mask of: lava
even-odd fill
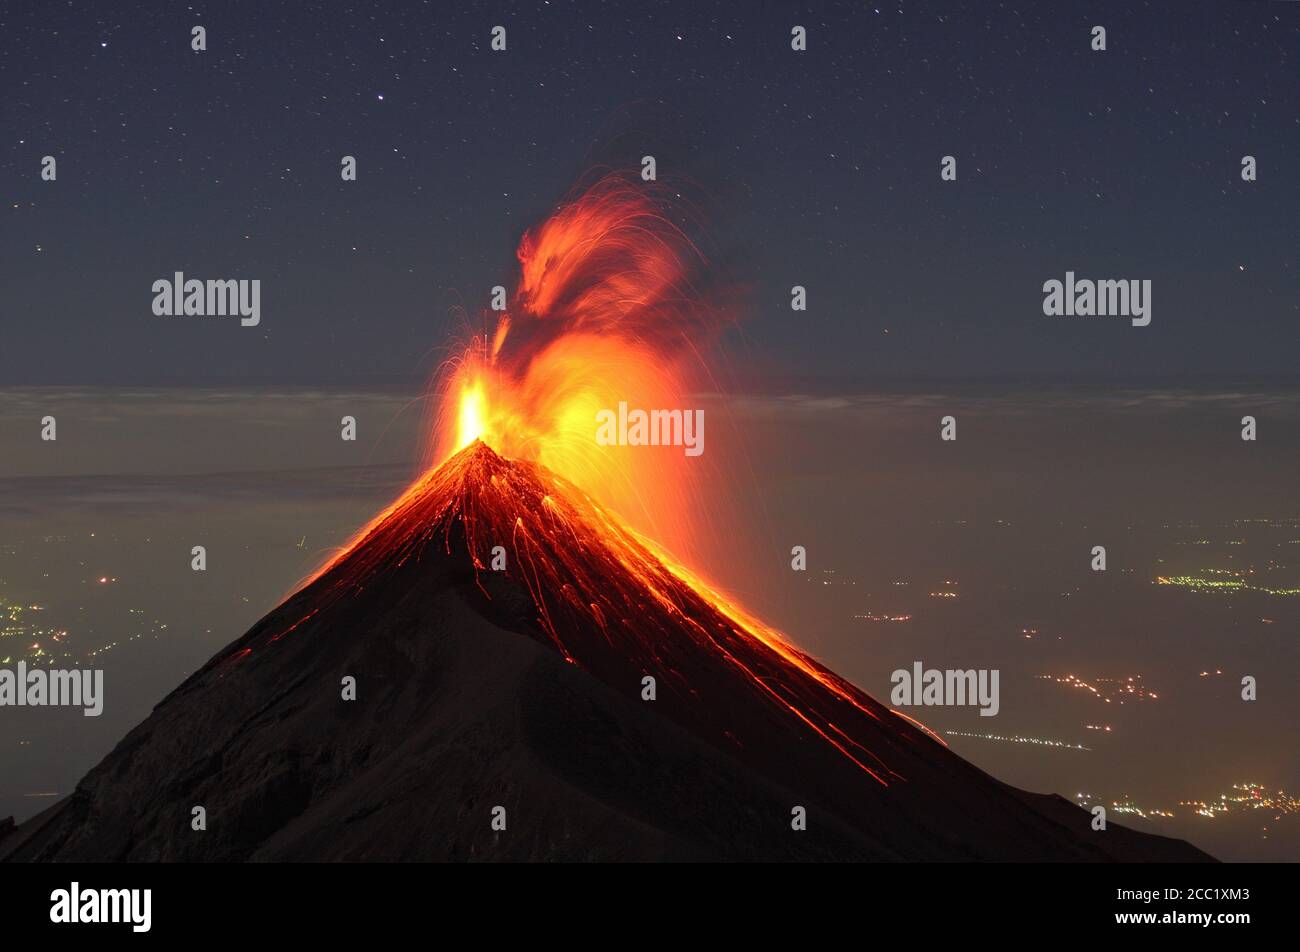
[[[505,459],[477,440],[413,484],[319,580],[327,599],[345,599],[386,573],[419,564],[433,553],[453,557],[467,553],[481,595],[492,599],[492,548],[501,545],[507,553],[507,576],[525,586],[536,612],[535,623],[563,656],[611,683],[638,683],[642,674],[653,673],[660,682],[660,695],[674,693],[699,713],[682,718],[719,742],[745,743],[726,722],[737,684],[744,685],[742,704],[758,699],[801,724],[882,784],[901,777],[860,739],[870,721],[875,735],[883,721],[902,739],[916,740],[911,724],[933,737],[921,724],[893,720],[891,711],[789,643],[778,631],[760,622],[567,480],[532,462]],[[269,640],[276,641],[312,616],[307,615]]]
[[[692,236],[700,230],[666,190],[633,176],[612,172],[577,190],[542,223],[525,234],[518,249],[519,275],[506,312],[485,314],[482,327],[449,363],[441,385],[442,404],[430,462],[436,464],[479,439],[507,458],[537,462],[588,492],[641,529],[678,551],[690,551],[704,514],[698,508],[706,462],[639,447],[603,446],[595,439],[598,417],[624,404],[650,409],[674,410],[692,406],[693,393],[716,390],[707,354],[728,321],[699,239]]]
[[[782,634],[746,612],[634,526],[649,525],[656,539],[681,543],[695,528],[689,467],[699,461],[662,447],[604,446],[594,438],[599,414],[626,402],[649,407],[682,407],[695,385],[708,380],[703,348],[724,326],[719,310],[704,304],[697,285],[706,262],[680,219],[638,180],[611,173],[573,196],[520,242],[520,276],[509,311],[490,318],[447,369],[432,461],[426,472],[310,579],[332,600],[362,589],[376,576],[422,561],[435,545],[447,556],[468,555],[480,593],[491,601],[498,573],[488,569],[496,546],[508,553],[507,579],[525,586],[535,611],[534,623],[564,657],[611,683],[629,684],[651,673],[679,703],[677,717],[718,742],[745,747],[744,730],[726,722],[729,705],[760,701],[803,732],[811,732],[882,784],[901,778],[867,742],[869,736],[894,744],[940,739],[922,725],[881,705],[789,643]],[[270,638],[277,641],[309,620],[310,613]]]

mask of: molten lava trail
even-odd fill
[[[485,313],[482,326],[444,368],[439,388],[444,393],[427,462],[439,463],[480,438],[503,457],[538,463],[572,483],[675,552],[691,552],[708,517],[700,487],[718,474],[708,459],[689,459],[681,451],[647,452],[641,447],[599,445],[595,438],[597,413],[625,402],[632,408],[684,410],[695,394],[720,390],[705,355],[730,323],[722,289],[692,231],[692,216],[682,211],[676,193],[632,175],[609,173],[578,190],[522,238],[518,251],[519,273],[505,313]]]
[[[701,350],[724,326],[718,309],[704,303],[707,262],[688,233],[690,219],[637,177],[610,173],[576,192],[520,242],[520,272],[508,313],[484,318],[494,324],[473,337],[458,359],[448,363],[432,459],[437,462],[304,585],[330,599],[347,597],[383,575],[429,558],[434,543],[445,556],[469,558],[479,592],[490,600],[498,580],[488,568],[495,545],[509,552],[507,578],[527,589],[538,629],[564,657],[619,687],[653,674],[673,716],[721,744],[761,746],[758,728],[727,717],[738,704],[769,729],[815,735],[883,785],[900,778],[878,747],[943,741],[909,718],[902,719],[793,646],[781,634],[748,614],[630,525],[638,523],[679,552],[698,534],[700,492],[689,487],[701,464],[667,448],[597,446],[594,427],[598,412],[624,401],[640,407],[679,408],[695,386],[710,381]],[[310,612],[270,639],[284,638],[311,621]]]
[[[463,558],[472,567],[481,597],[490,600],[497,572],[490,570],[493,546],[502,546],[508,555],[505,576],[528,590],[539,630],[565,658],[611,683],[634,684],[646,673],[699,712],[686,718],[719,741],[745,746],[745,738],[726,721],[736,684],[767,706],[802,726],[882,784],[902,778],[879,753],[868,748],[864,735],[879,736],[882,725],[901,740],[915,742],[917,731],[891,711],[790,644],[780,633],[756,620],[573,485],[536,464],[504,459],[478,440],[420,479],[378,517],[309,584],[316,604],[303,617],[266,639],[267,645],[290,634],[329,603],[357,594],[377,579],[433,558]],[[732,676],[717,677],[718,667],[731,668]]]

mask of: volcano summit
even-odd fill
[[[1004,786],[954,754],[927,731],[872,699],[730,604],[571,484],[535,463],[507,460],[476,441],[422,477],[313,579],[169,695],[65,799],[0,840],[0,859],[28,860],[1208,860],[1188,844],[1110,826],[1093,832],[1088,814],[1058,797],[1032,795]],[[498,545],[508,554],[505,572],[487,569]],[[344,700],[339,686],[354,677],[357,699]],[[196,806],[205,808],[206,830],[190,826]],[[646,677],[655,678],[655,700],[641,700]],[[807,829],[793,829],[797,807],[806,811]]]

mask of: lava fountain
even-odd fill
[[[637,526],[678,551],[690,550],[701,521],[699,488],[706,461],[685,459],[680,449],[599,445],[595,438],[597,414],[625,403],[633,407],[684,411],[701,390],[715,390],[707,362],[710,349],[726,323],[723,308],[707,300],[708,262],[692,235],[695,225],[663,188],[612,172],[570,195],[542,224],[526,233],[518,248],[519,276],[507,312],[484,318],[485,325],[449,365],[431,462],[439,463],[478,438],[504,457],[538,463],[579,487]]]
[[[643,182],[613,173],[571,196],[519,244],[520,273],[510,309],[487,322],[447,367],[428,470],[312,577],[332,600],[361,589],[384,567],[419,561],[434,544],[448,555],[467,547],[476,576],[488,572],[494,546],[509,550],[508,575],[525,586],[536,610],[536,624],[567,659],[600,674],[621,665],[663,671],[684,698],[703,699],[689,672],[719,669],[731,672],[748,696],[775,708],[885,785],[901,777],[863,741],[887,722],[898,737],[935,736],[919,724],[886,708],[800,650],[674,557],[696,527],[692,460],[675,447],[601,446],[595,438],[598,413],[624,402],[650,408],[684,407],[697,387],[711,385],[705,354],[726,323],[699,293],[706,261],[679,218]],[[319,606],[270,640],[287,635],[319,611]],[[717,735],[740,742],[724,725],[716,723]],[[707,717],[726,719],[724,702]]]

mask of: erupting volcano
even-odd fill
[[[657,528],[676,540],[690,532],[698,484],[679,451],[595,445],[595,414],[626,399],[648,406],[678,406],[708,380],[703,347],[725,323],[699,294],[705,262],[687,228],[633,180],[609,175],[565,203],[520,247],[521,274],[511,307],[449,364],[429,469],[282,604],[177,689],[61,802],[0,842],[0,853],[15,859],[1131,859],[1204,860],[1189,845],[1122,829],[1092,832],[1087,814],[1061,799],[1016,792],[963,761],[920,724],[885,707],[804,653],[669,555]],[[195,804],[206,809],[208,830],[191,833],[189,818]],[[356,700],[340,700],[340,682],[355,678]],[[807,830],[791,829],[796,806],[807,810]],[[509,819],[504,831],[489,824],[498,805]]]

